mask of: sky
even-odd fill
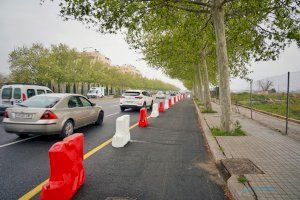
[[[148,67],[146,62],[142,60],[142,55],[130,49],[123,36],[119,34],[105,35],[87,28],[84,24],[74,21],[63,21],[59,15],[59,9],[56,1],[52,2],[50,0],[41,5],[39,0],[0,0],[0,73],[9,74],[8,54],[14,49],[24,45],[29,46],[33,43],[41,43],[47,46],[55,44],[63,43],[80,51],[87,47],[91,47],[98,50],[107,57],[109,57],[114,65],[132,64],[146,77],[160,79],[166,82],[171,83],[184,90],[183,84],[179,80],[175,80],[170,78],[159,70]],[[257,80],[272,76],[280,75],[292,71],[300,71],[300,50],[297,46],[293,44],[282,53],[277,61],[273,61],[252,63],[250,69],[254,72],[249,76]],[[231,89],[235,91],[247,89],[248,83],[239,79],[231,79]]]

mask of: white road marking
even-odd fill
[[[34,136],[24,139],[23,139],[13,142],[2,145],[0,145],[0,149],[1,148],[15,144],[20,143],[31,139],[41,136],[39,135],[35,136]]]
[[[110,114],[106,116],[104,117],[106,118],[120,113],[118,112]]]

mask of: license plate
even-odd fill
[[[133,103],[133,101],[126,101],[126,103]]]
[[[15,113],[15,118],[18,119],[32,119],[33,114],[27,113]]]

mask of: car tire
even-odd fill
[[[96,120],[95,125],[100,126],[102,125],[104,118],[104,112],[102,111],[101,110],[98,116],[97,121]]]
[[[121,111],[124,112],[126,108],[124,107],[120,107]]]
[[[22,139],[28,138],[30,136],[27,134],[17,134],[19,138],[20,137]]]
[[[64,124],[64,125],[60,134],[60,136],[62,139],[71,135],[74,133],[74,124],[72,120],[67,120]]]

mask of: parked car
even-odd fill
[[[59,134],[63,138],[72,134],[75,129],[91,124],[102,125],[104,114],[103,108],[92,103],[85,97],[81,95],[73,94],[51,93],[53,94],[45,94],[32,97],[18,105],[7,109],[4,114],[3,120],[4,128],[7,133],[15,133],[21,137],[25,137],[29,134],[47,135],[54,134]]]
[[[120,107],[121,111],[125,111],[125,109],[130,108],[141,109],[139,108],[146,107],[152,109],[153,101],[154,101],[152,96],[146,91],[142,90],[126,90],[120,98]]]
[[[6,109],[7,108],[19,104],[33,96],[40,94],[52,93],[52,91],[47,87],[38,85],[30,84],[10,84],[2,86],[1,90],[0,109],[0,114],[3,114]]]
[[[163,93],[165,92],[159,91],[158,91],[156,95],[156,99],[165,99],[166,97],[167,96]]]
[[[103,98],[104,96],[105,88],[103,87],[91,87],[88,93],[87,92],[87,97],[90,98]]]

